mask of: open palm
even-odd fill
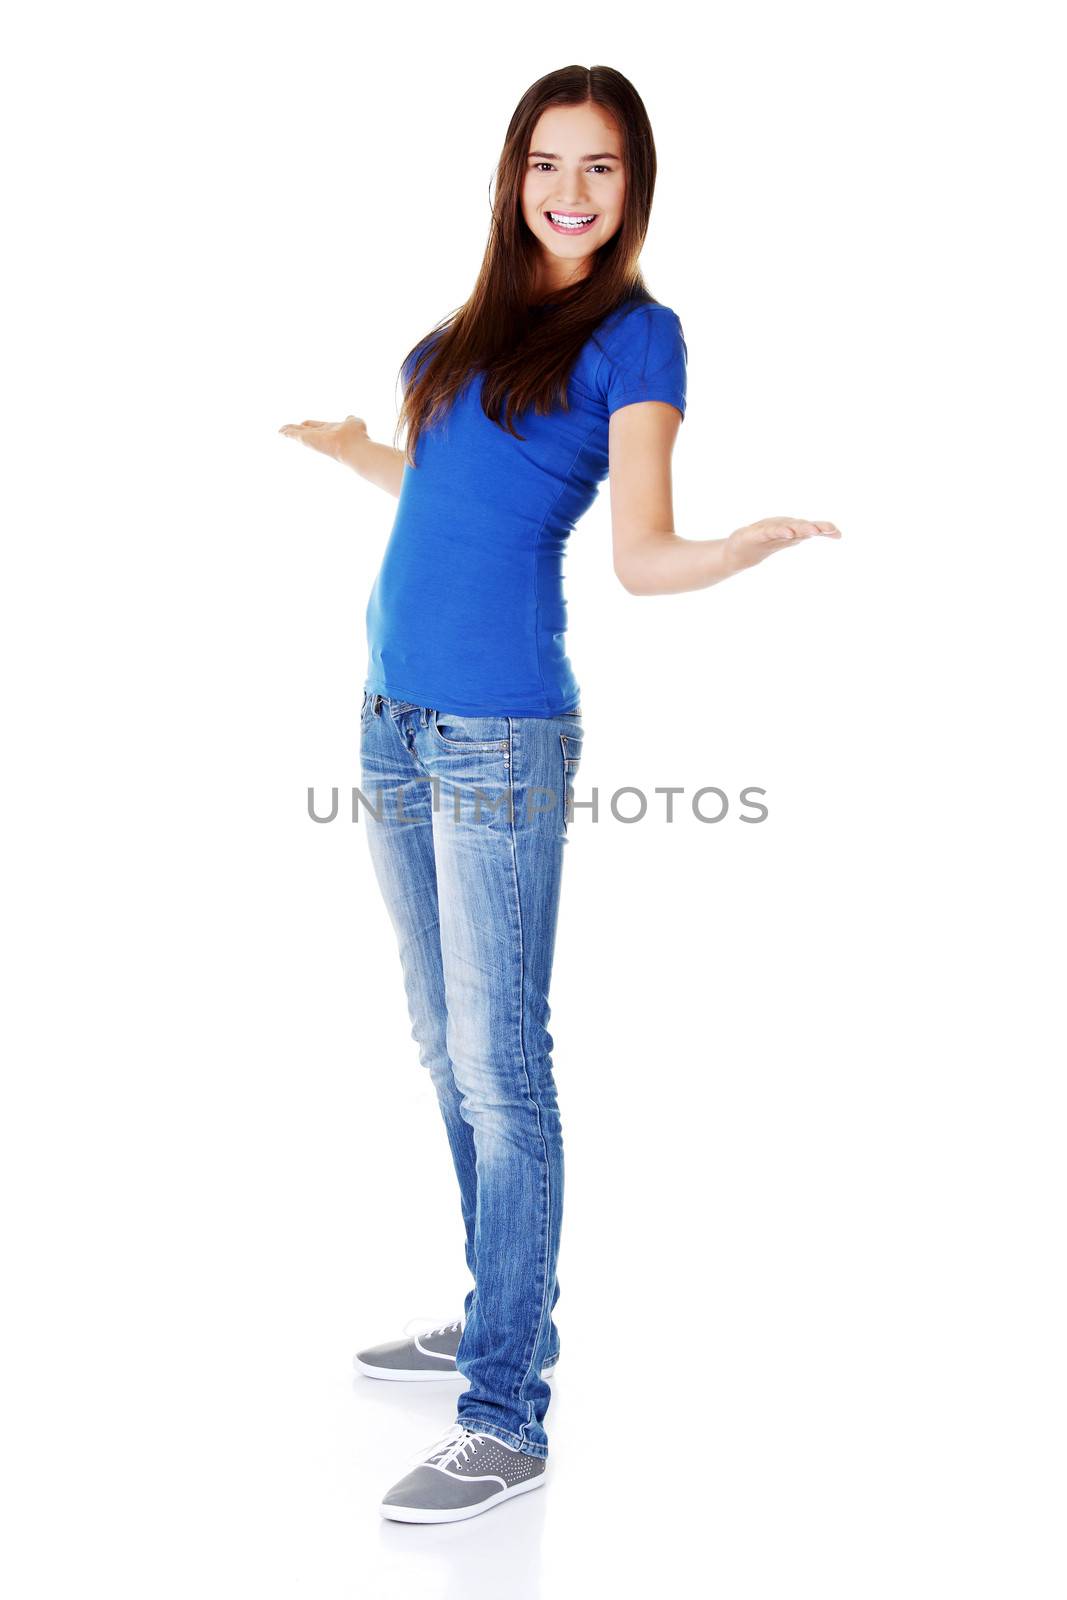
[[[306,420],[301,423],[284,425],[278,431],[286,436],[297,439],[311,448],[342,462],[348,460],[358,440],[367,436],[367,425],[363,419],[350,415],[341,422]]]
[[[841,538],[841,531],[830,521],[811,521],[788,517],[772,517],[763,519],[734,531],[727,540],[732,556],[738,567],[751,567],[779,550],[796,545],[811,537]]]

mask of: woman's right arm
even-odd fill
[[[404,470],[404,454],[401,450],[369,439],[364,420],[351,415],[340,423],[307,420],[300,424],[284,425],[279,431],[286,436],[299,439],[308,446],[350,467],[362,477],[399,498]]]

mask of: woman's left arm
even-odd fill
[[[704,588],[762,561],[770,554],[816,535],[839,538],[840,530],[831,522],[773,516],[746,526],[721,539],[688,540],[674,532],[671,468],[671,456],[682,418],[677,407],[662,401],[639,401],[613,411],[609,424],[609,462],[614,572],[626,589],[634,595],[670,594]]]

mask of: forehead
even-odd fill
[[[546,109],[536,122],[530,140],[530,148],[556,152],[566,159],[579,159],[588,152],[612,151],[622,158],[621,132],[616,121],[608,112],[595,105],[553,106]]]

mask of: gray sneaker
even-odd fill
[[[368,1377],[398,1381],[419,1381],[453,1379],[460,1376],[455,1360],[465,1321],[462,1317],[456,1321],[411,1337],[384,1343],[359,1351],[354,1358],[355,1368]],[[549,1378],[554,1370],[558,1356],[543,1365],[541,1376]]]
[[[414,1467],[387,1492],[379,1508],[385,1518],[410,1523],[436,1523],[456,1521],[479,1514],[506,1499],[544,1485],[548,1460],[512,1448],[494,1436],[480,1433],[456,1422],[438,1442],[420,1455]]]

